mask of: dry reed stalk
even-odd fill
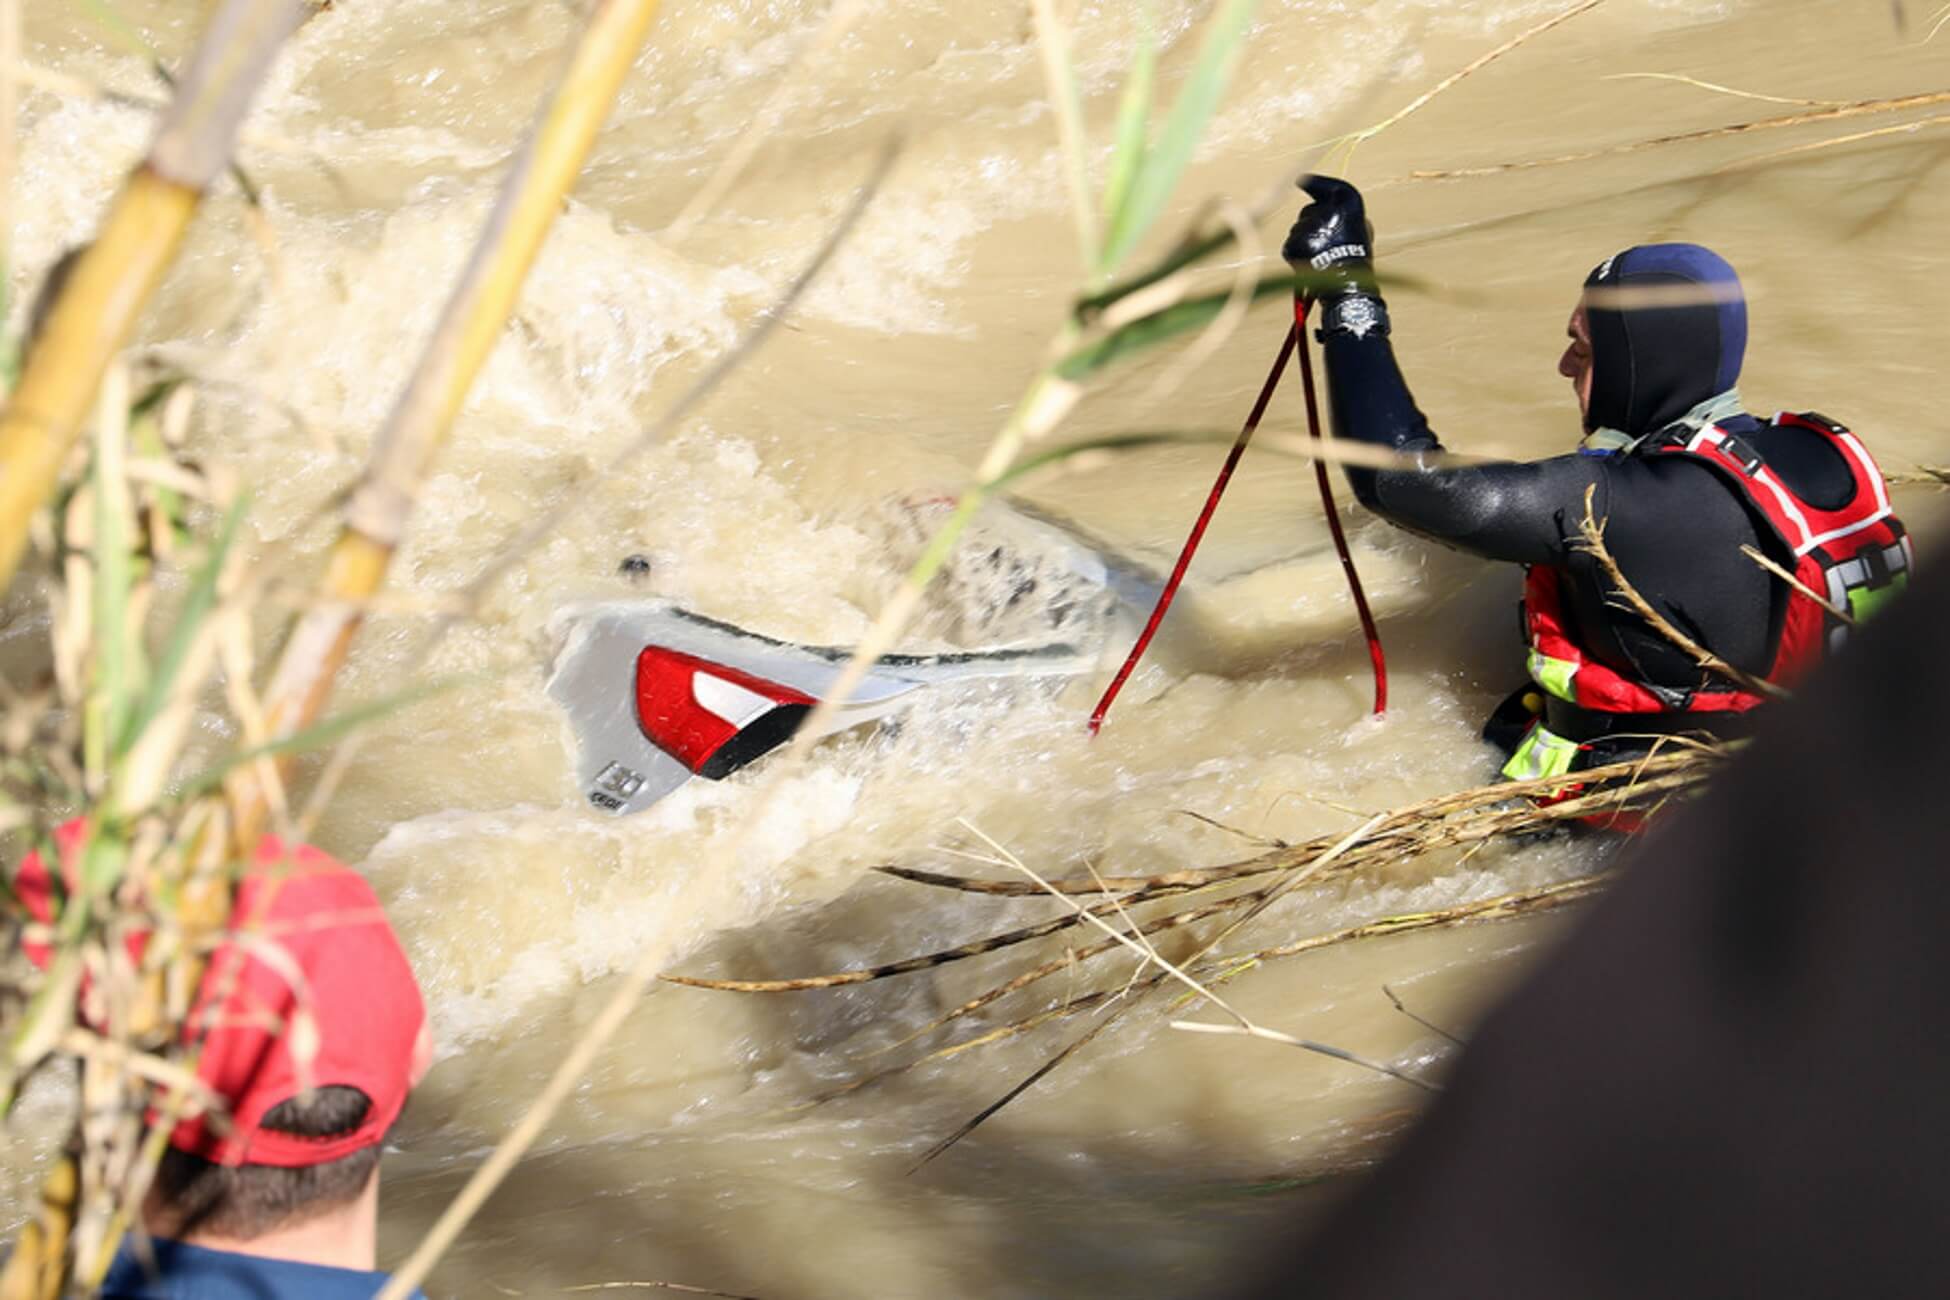
[[[203,193],[224,169],[240,123],[277,50],[309,11],[305,0],[229,0],[211,21],[143,162],[129,178],[53,306],[40,337],[31,344],[20,379],[0,416],[0,590],[10,583],[25,547],[31,522],[53,490],[63,464],[91,408],[103,373],[174,258]]]
[[[1096,208],[1089,191],[1082,109],[1072,68],[1069,25],[1057,15],[1054,0],[1031,0],[1031,8],[1050,106],[1056,120],[1079,245],[1081,264],[1089,268],[1098,265],[1101,247]]]
[[[1712,174],[1719,175],[1748,168],[1762,166],[1768,163],[1872,139],[1896,135],[1911,134],[1926,128],[1950,124],[1950,115],[1939,115],[1901,124],[1856,132],[1840,136],[1781,149],[1735,160],[1716,169]]]
[[[1464,1047],[1464,1040],[1457,1035],[1437,1025],[1410,1009],[1388,984],[1383,983],[1382,990],[1384,994],[1399,1013],[1457,1047]]]
[[[414,372],[374,445],[366,471],[348,503],[344,528],[328,559],[320,600],[290,631],[267,691],[267,739],[282,740],[306,726],[319,715],[361,621],[360,607],[381,585],[425,478],[480,368],[501,336],[528,272],[589,152],[658,9],[660,0],[599,0],[548,105],[511,166],[487,223]],[[257,774],[241,773],[229,786],[237,842],[253,844],[268,807],[265,783]]]
[[[71,74],[59,71],[16,57],[11,66],[19,89],[37,91],[65,99],[86,100],[132,111],[147,113],[165,111],[169,105],[169,96],[116,90]],[[234,139],[236,148],[258,152],[305,158],[336,177],[319,148],[261,128],[240,127]],[[237,171],[248,200],[256,192],[246,177]]]
[[[1364,1058],[1342,1049],[1275,1030],[1256,1023],[1183,968],[1163,957],[1140,930],[1135,935],[1118,931],[1089,910],[1065,896],[1048,889],[1047,882],[1011,852],[964,820],[963,824],[983,838],[1008,863],[1055,896],[1070,904],[1080,918],[1104,931],[1114,943],[1135,953],[1141,960],[1159,968],[1162,977],[1169,977],[1186,986],[1193,995],[1213,1004],[1235,1020],[1233,1026],[1177,1024],[1173,1027],[1205,1032],[1216,1031],[1237,1032],[1247,1036],[1324,1055],[1350,1063],[1425,1090],[1432,1090],[1430,1085],[1387,1064]],[[1280,897],[1320,871],[1360,839],[1383,815],[1377,815],[1304,869],[1289,874],[1253,903],[1246,916],[1228,926],[1219,938],[1229,935]],[[1213,945],[1208,943],[1198,951],[1201,955]]]
[[[1085,962],[1121,946],[1115,939],[1106,939],[1090,944],[1067,948],[1062,956],[1023,971],[935,1018],[881,1051],[891,1051],[937,1031],[1031,984],[1079,967]],[[1263,896],[1264,891],[1257,891],[1156,916],[1133,927],[1132,932],[1147,938],[1172,931],[1251,904]],[[1073,914],[1064,921],[1079,919]]]
[[[1581,549],[1595,558],[1628,607],[1670,642],[1692,656],[1705,669],[1735,683],[1751,693],[1774,699],[1791,698],[1790,693],[1776,684],[1742,670],[1699,644],[1658,612],[1625,577],[1603,541],[1604,522],[1595,519],[1593,512],[1595,484],[1586,488],[1584,499],[1584,515],[1580,523]]]
[[[913,1168],[917,1170],[937,1158],[1111,1027],[1171,977],[1179,978],[1219,1005],[1225,1005],[1176,968],[1160,961],[1165,970],[1149,978],[1141,986],[1118,995],[1125,999],[1111,1015],[1047,1059],[1041,1066],[930,1149]],[[1203,944],[1183,964],[1189,966],[1253,920],[1300,882],[1315,876],[1346,853],[1383,820],[1385,815],[1379,815],[1338,841],[1285,878]],[[1429,1086],[1384,1064],[1369,1061],[1325,1044],[1279,1035],[1281,1041],[1374,1070],[1424,1089]],[[1243,1027],[1256,1036],[1271,1036],[1235,1012]],[[1058,892],[1038,877],[1035,883],[1049,893]]]
[[[521,155],[463,282],[389,428],[376,445],[372,470],[351,503],[347,530],[327,563],[324,617],[302,620],[289,642],[267,705],[251,696],[249,664],[230,663],[232,702],[248,733],[276,742],[290,737],[317,716],[347,648],[360,600],[376,590],[411,507],[413,490],[503,324],[519,285],[608,108],[656,9],[655,0],[620,0],[601,6],[553,104]],[[232,781],[233,811],[227,835],[198,834],[189,844],[192,860],[229,843],[240,856],[249,856],[267,815],[284,815],[281,773],[269,757]],[[193,952],[208,951],[202,940],[226,924],[232,894],[227,874],[205,871],[186,880],[172,923],[188,937]],[[106,1264],[126,1218],[117,1210],[63,1230],[97,1261],[95,1277]],[[85,1131],[82,1152],[96,1163],[129,1146]],[[49,1271],[32,1252],[17,1252],[9,1280]],[[178,987],[195,987],[201,974],[201,959],[178,962]],[[103,1071],[84,1067],[84,1081],[100,1078]],[[99,1186],[107,1170],[90,1165]],[[146,1172],[117,1165],[139,1179]]]
[[[1741,544],[1741,552],[1766,572],[1782,581],[1795,591],[1810,599],[1850,627],[1856,626],[1856,622],[1850,610],[1834,603],[1827,595],[1814,591],[1791,572],[1749,544]]]
[[[1403,108],[1384,120],[1332,143],[1345,145],[1350,163],[1354,148],[1406,119],[1461,81],[1536,37],[1598,6],[1604,0],[1583,0],[1579,4],[1546,18],[1456,71],[1416,98]]]
[[[239,127],[274,57],[307,12],[301,0],[230,0],[212,18],[143,159],[109,210],[95,239],[79,258],[29,350],[0,420],[0,588],[12,581],[36,513],[52,491],[108,367],[175,256],[195,210],[227,161]],[[134,1124],[131,1114],[110,1122],[105,1111],[94,1111],[94,1131],[84,1117],[81,1147],[61,1157],[43,1184],[41,1208],[0,1275],[0,1299],[28,1300],[61,1294],[77,1251],[95,1256],[89,1282],[99,1278],[118,1233],[95,1205],[82,1215],[83,1157],[128,1147],[89,1141],[104,1134],[100,1123]],[[123,1075],[107,1081],[99,1065],[84,1061],[84,1085],[121,1095]],[[8,58],[9,97],[17,58]],[[105,1171],[94,1166],[98,1186]],[[96,554],[98,566],[112,558]]]
[[[1258,964],[1365,940],[1541,914],[1589,897],[1604,887],[1604,876],[1590,876],[1441,909],[1392,915],[1274,947],[1192,967],[1193,974],[1222,984]],[[965,1040],[951,1044],[820,1093],[795,1110],[821,1105],[929,1064],[1020,1037],[1054,1021],[1101,1009],[1121,994],[1114,989],[1083,994]]]
[[[1488,919],[1550,908],[1579,897],[1598,887],[1598,877],[1592,877],[1451,909],[1402,915],[1192,969],[1195,976],[1211,976],[1215,983],[1225,983],[1264,960],[1297,954],[1355,938],[1375,937],[1452,923],[1463,918]],[[1619,789],[1601,790],[1545,808],[1472,810],[1465,812],[1481,842],[1624,806],[1627,800],[1664,792],[1654,788],[1668,782],[1696,783],[1698,771],[1681,771]],[[1271,888],[1157,918],[1145,925],[1149,934],[1247,906],[1251,909],[1233,921],[1199,950],[1205,953],[1250,922],[1304,877],[1299,872]],[[1105,991],[1070,1000],[1058,1008],[929,1054],[890,1071],[884,1071],[817,1099],[822,1101],[918,1064],[1014,1037],[1058,1017],[1095,1009],[1117,994]],[[1042,978],[1076,966],[1115,945],[1078,950],[1019,975],[957,1008],[921,1031],[929,1032]],[[977,1117],[974,1124],[981,1121],[1107,1027],[1102,1024],[1065,1049],[1000,1102]],[[1376,861],[1373,855],[1360,855],[1350,835],[1329,848],[1328,853],[1341,852],[1348,866]],[[1423,835],[1418,852],[1466,840],[1472,836],[1432,834]],[[1302,860],[1311,864],[1305,874],[1318,874],[1325,865],[1318,848],[1311,848]],[[1645,767],[1656,759],[1613,765],[1615,774],[1629,778],[1632,769]],[[1276,853],[1271,870],[1290,869],[1296,859]],[[1695,762],[1711,755],[1698,753],[1684,756]],[[1385,860],[1396,860],[1406,855],[1398,851]],[[1147,992],[1158,985],[1155,979],[1140,992]]]
[[[17,164],[17,131],[19,104],[19,78],[17,72],[22,48],[21,0],[0,0],[0,272],[12,273],[13,186]]]
[[[956,947],[880,965],[816,976],[759,980],[736,980],[663,973],[656,978],[672,984],[715,991],[754,993],[805,991],[865,983],[926,969],[932,969],[1052,935],[1082,923],[1086,912],[1063,914],[1044,922],[1000,933]],[[1126,897],[1090,910],[1097,913],[1116,909],[1139,899]]]
[[[1675,144],[1699,142],[1757,132],[1933,106],[1950,102],[1950,90],[1892,98],[1860,101],[1834,108],[1672,134],[1602,148],[1533,159],[1472,167],[1414,170],[1387,184],[1482,177],[1573,163],[1634,153]]]
[[[515,1124],[476,1171],[379,1296],[379,1300],[404,1300],[538,1137],[580,1079],[622,1025],[655,977],[656,948],[647,948]],[[898,154],[898,139],[890,139],[869,177],[802,272],[732,352],[715,364],[626,456],[639,450],[707,396],[782,321],[787,310],[800,299],[865,213]],[[488,564],[470,591],[481,589],[561,517],[552,511]]]
[[[1600,79],[1606,81],[1629,80],[1657,80],[1682,84],[1725,96],[1763,102],[1822,108],[1843,107],[1848,101],[1807,99],[1752,92],[1681,74],[1662,72],[1629,72],[1608,75]]]
[[[1597,811],[1633,806],[1636,800],[1694,787],[1712,771],[1725,751],[1717,747],[1676,751],[1582,770],[1575,775],[1586,792],[1575,799],[1541,806],[1528,802],[1532,796],[1549,796],[1564,787],[1564,777],[1497,783],[1431,798],[1395,811],[1377,824],[1367,838],[1344,856],[1350,867],[1410,857],[1433,850],[1541,829]],[[1304,864],[1330,847],[1340,836],[1326,835],[1235,863],[1137,876],[1105,876],[1051,881],[1053,888],[1067,894],[1094,894],[1106,889],[1122,891],[1188,890],[1243,879]],[[913,882],[980,894],[1021,897],[1039,895],[1042,891],[1018,881],[977,879],[911,868],[881,866],[875,870]]]
[[[1195,263],[1227,246],[1234,236],[1229,224],[1204,232],[1196,221],[1177,240],[1177,251],[1160,265],[1078,302],[1078,315],[1087,320],[1109,302],[1118,301],[1137,291],[1156,288],[1168,302],[1185,298],[1196,273]],[[1457,70],[1399,111],[1368,127],[1332,136],[1305,147],[1301,153],[1311,155],[1316,149],[1369,140],[1420,110],[1442,94],[1560,24],[1591,9],[1603,0],[1591,0],[1545,19]],[[1292,199],[1297,182],[1318,167],[1309,161],[1289,169],[1244,211],[1255,225]],[[1406,37],[1398,44],[1396,53],[1407,50],[1414,42]]]

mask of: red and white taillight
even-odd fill
[[[658,645],[648,645],[636,659],[635,700],[638,723],[649,740],[694,773],[713,780],[722,779],[780,745],[790,737],[817,701],[806,693],[727,666]]]

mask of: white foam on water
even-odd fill
[[[487,812],[434,813],[393,825],[362,865],[393,893],[389,906],[426,990],[441,1051],[451,1055],[524,1021],[536,1008],[590,981],[633,966],[646,948],[678,960],[718,930],[760,919],[786,898],[782,869],[811,845],[843,828],[856,809],[862,778],[841,770],[816,766],[772,791],[758,820],[750,781],[692,782],[643,816],[619,821],[579,809],[515,807]],[[741,849],[735,865],[726,867],[721,848],[733,836]],[[699,880],[698,873],[728,871],[722,879]]]

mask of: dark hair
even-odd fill
[[[223,1165],[168,1147],[157,1169],[154,1187],[177,1235],[200,1232],[246,1241],[347,1205],[362,1193],[379,1163],[382,1143],[375,1143],[343,1157],[315,1165],[290,1168],[255,1164]],[[333,1085],[316,1088],[308,1097],[290,1098],[265,1113],[263,1128],[304,1137],[332,1137],[358,1128],[372,1105],[369,1096],[357,1088]]]

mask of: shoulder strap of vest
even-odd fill
[[[1710,468],[1768,524],[1784,556],[1793,556],[1809,534],[1797,497],[1766,470],[1765,461],[1751,444],[1717,424],[1694,429],[1682,425],[1649,437],[1639,448],[1647,456],[1680,456]]]
[[[1803,428],[1826,435],[1833,441],[1851,433],[1847,427],[1820,413],[1811,411],[1798,413],[1783,411],[1777,413],[1770,423],[1777,425],[1788,425]]]
[[[1789,554],[1800,557],[1834,533],[1816,523],[1851,525],[1889,514],[1887,492],[1880,470],[1857,438],[1845,428],[1817,413],[1778,413],[1771,423],[1808,429],[1825,437],[1846,462],[1858,486],[1851,506],[1840,512],[1821,511],[1799,497],[1772,471],[1751,444],[1715,424],[1695,431],[1682,428],[1648,439],[1643,449],[1647,455],[1682,455],[1713,468],[1767,521]]]

